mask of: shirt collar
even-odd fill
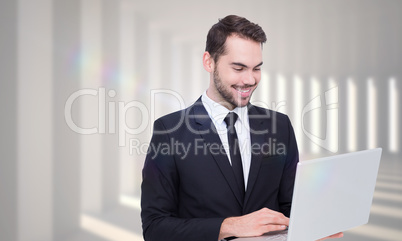
[[[205,90],[201,98],[202,102],[208,113],[208,114],[212,120],[216,122],[220,125],[224,122],[224,119],[230,111],[227,108],[220,104],[214,101],[209,97],[207,95]],[[233,110],[231,110],[237,114],[239,118],[238,119],[243,123],[247,123],[248,121],[248,110],[247,106],[243,106],[245,107],[237,107]]]

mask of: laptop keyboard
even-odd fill
[[[284,234],[279,234],[263,237],[265,238],[264,241],[286,241],[287,239],[287,233],[282,233]]]
[[[261,236],[256,237],[242,238],[234,239],[237,241],[237,240],[242,241],[287,241],[288,231],[289,230],[284,230],[282,231],[273,231],[265,234]]]

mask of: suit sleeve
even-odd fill
[[[196,241],[217,241],[218,239],[220,228],[224,218],[180,218],[179,213],[180,198],[179,200],[180,176],[177,170],[174,155],[166,150],[162,151],[162,149],[168,147],[169,139],[169,135],[166,131],[166,129],[161,121],[157,120],[154,124],[154,132],[150,144],[142,173],[143,175],[141,201],[141,213],[143,233],[145,241],[185,241],[189,240]]]
[[[286,115],[288,124],[288,137],[287,154],[285,166],[282,177],[279,192],[278,198],[279,200],[280,210],[285,216],[289,217],[290,215],[294,184],[297,166],[297,164],[299,161],[299,157],[297,144],[293,128],[290,121]]]

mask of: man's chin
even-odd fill
[[[245,99],[247,100],[238,101],[236,104],[237,107],[244,107],[248,105],[249,103],[249,98]]]

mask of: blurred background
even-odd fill
[[[263,0],[200,1],[78,0],[0,0],[0,237],[1,241],[73,241],[142,240],[139,203],[142,166],[152,131],[152,122],[162,115],[191,105],[209,85],[209,75],[203,70],[202,59],[207,31],[218,19],[230,14],[243,16],[263,27],[268,37],[264,50],[264,62],[261,82],[253,97],[252,103],[285,113],[290,116],[296,133],[302,160],[377,147],[384,148],[369,224],[347,231],[343,240],[402,240],[402,139],[401,115],[402,41],[402,1],[396,0],[281,1]]]

